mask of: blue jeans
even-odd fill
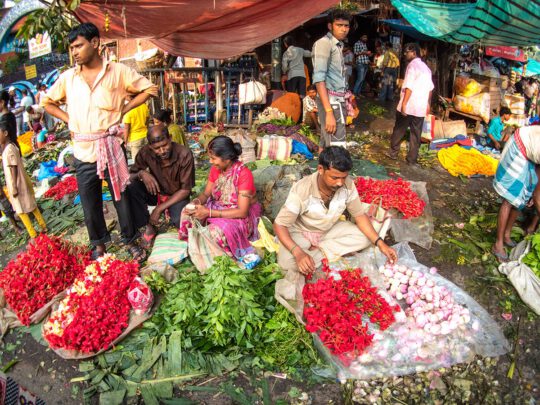
[[[357,76],[355,84],[353,90],[353,94],[358,95],[360,95],[361,89],[362,91],[362,86],[366,76],[369,66],[368,64],[357,64],[356,66],[357,72]]]
[[[379,99],[382,103],[387,100],[393,101],[394,84],[397,78],[398,73],[397,68],[385,68],[383,72],[382,87],[379,95]]]

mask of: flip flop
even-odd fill
[[[517,246],[517,243],[515,241],[511,240],[509,242],[505,241],[504,244],[507,246],[512,248]]]
[[[496,257],[500,264],[501,263],[505,263],[509,261],[509,257],[508,254],[505,253],[505,254],[498,253],[492,249],[491,251],[494,256]]]
[[[154,238],[156,237],[156,234],[151,234],[143,233],[141,243],[141,247],[144,249],[148,249],[152,246]]]

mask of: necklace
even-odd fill
[[[330,193],[325,192],[321,186],[320,182],[319,184],[320,177],[318,176],[317,180],[318,186],[320,192],[323,197],[323,200],[325,200],[329,202],[334,196],[335,195],[335,191],[334,191]],[[325,197],[327,198],[324,198]]]

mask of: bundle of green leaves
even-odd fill
[[[531,243],[531,249],[529,253],[523,258],[523,263],[530,267],[534,272],[536,276],[540,278],[540,233],[536,233],[530,237]]]
[[[252,348],[260,341],[263,328],[275,309],[273,295],[274,281],[281,277],[275,263],[269,262],[252,270],[241,269],[230,257],[217,257],[213,266],[203,275],[193,272],[181,273],[179,279],[168,289],[159,309],[152,319],[152,323],[161,335],[183,330],[185,337],[190,339],[195,348],[208,349],[216,347],[237,346],[245,348]],[[154,279],[147,279],[151,287],[157,287]]]

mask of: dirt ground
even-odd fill
[[[382,154],[388,144],[388,133],[393,127],[393,105],[385,105],[387,110],[380,118],[363,112],[357,120],[355,131],[361,134],[367,131],[368,144],[359,157],[384,165],[407,180],[426,182],[435,224],[434,244],[429,251],[412,245],[419,262],[429,266],[436,265],[442,275],[456,284],[479,302],[503,329],[511,344],[511,353],[495,360],[493,370],[480,369],[482,388],[480,382],[472,381],[471,391],[485,390],[484,395],[477,395],[478,401],[468,400],[466,396],[452,403],[533,403],[540,398],[537,373],[540,365],[540,323],[537,318],[531,321],[515,314],[511,321],[504,320],[501,316],[500,298],[489,284],[479,284],[472,281],[486,274],[486,269],[480,264],[470,265],[460,265],[445,256],[443,247],[446,225],[467,221],[470,212],[484,204],[496,204],[489,178],[462,179],[450,176],[436,161],[429,166],[411,167],[404,163],[404,149],[400,161],[388,161]],[[64,361],[35,340],[30,333],[18,330],[10,332],[5,338],[1,351],[0,365],[4,366],[14,359],[19,360],[6,373],[49,404],[82,404],[83,383],[69,381],[82,375],[78,371],[78,361]],[[245,373],[239,372],[217,378],[210,378],[189,384],[205,387],[215,387],[225,381],[231,381],[247,394],[243,400],[233,400],[222,393],[195,391],[178,391],[178,395],[205,404],[257,403],[258,381],[266,381],[273,403],[282,400],[287,403],[304,404],[334,404],[351,403],[344,385],[329,380],[312,384],[284,379],[279,375],[262,375],[255,381]],[[386,400],[381,403],[447,403],[431,399],[425,392],[421,401]],[[516,370],[511,380],[507,376],[513,359],[516,359]],[[372,100],[361,99],[361,106],[377,103]],[[12,255],[0,257],[0,265],[4,265]],[[373,397],[365,397],[361,402],[370,403]],[[466,374],[468,366],[464,366],[462,375]]]

